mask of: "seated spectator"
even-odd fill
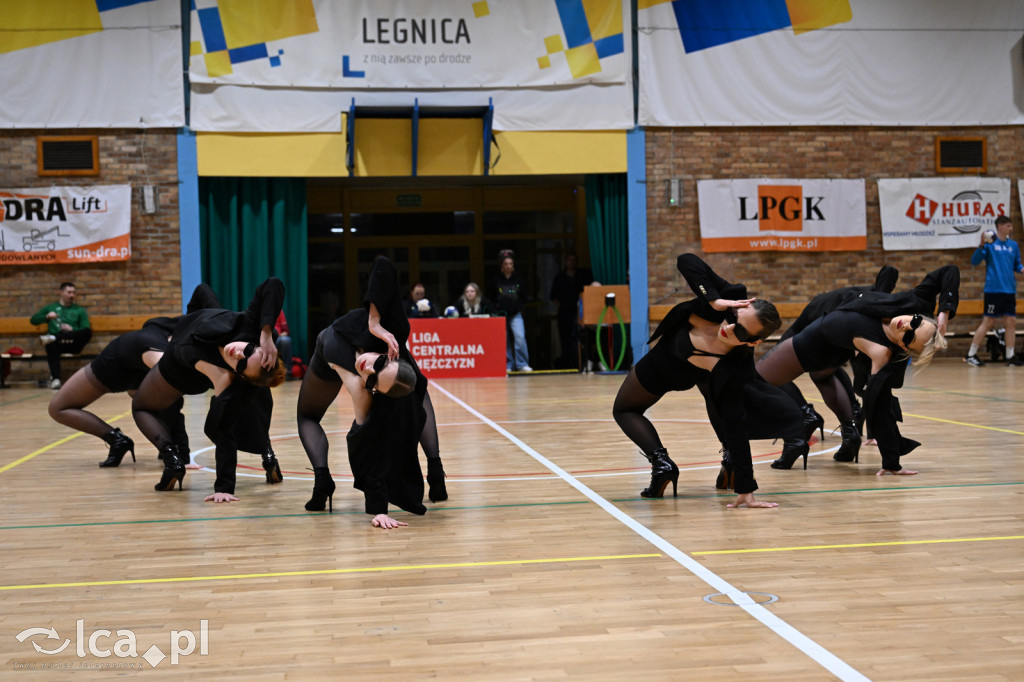
[[[409,318],[435,318],[439,316],[437,310],[429,300],[425,296],[425,286],[421,283],[416,283],[411,290],[411,300],[406,307],[406,313]]]
[[[40,336],[46,351],[50,375],[47,386],[58,390],[61,386],[61,365],[60,358],[62,353],[80,353],[91,338],[92,332],[87,312],[85,308],[75,303],[76,287],[72,282],[62,282],[59,287],[59,300],[41,307],[30,319],[31,324],[36,325],[46,323],[48,327],[47,332]]]
[[[274,329],[277,334],[275,342],[278,351],[278,355],[283,360],[286,373],[286,380],[291,380],[294,378],[292,374],[293,355],[292,354],[292,343],[286,318],[282,310],[275,323]]]
[[[457,312],[457,317],[468,317],[474,315],[494,315],[494,310],[492,304],[482,296],[482,292],[478,284],[471,282],[466,285],[463,293],[453,305]]]

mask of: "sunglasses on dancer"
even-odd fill
[[[243,350],[243,356],[237,363],[234,371],[238,375],[243,375],[247,367],[248,359],[252,356],[255,351],[256,345],[253,343],[248,343]]]
[[[389,357],[385,354],[381,354],[374,362],[372,366],[374,373],[367,378],[365,382],[365,388],[372,393],[375,393],[379,374],[386,368],[389,363]]]
[[[733,308],[729,308],[724,312],[725,320],[734,327],[733,332],[739,342],[750,343],[762,340],[761,336],[755,334],[751,334],[738,320],[737,310]]]
[[[916,331],[920,326],[923,320],[923,316],[920,314],[914,314],[909,324],[909,330],[905,332],[902,338],[903,345],[908,348],[913,342],[915,337]]]

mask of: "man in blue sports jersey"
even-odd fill
[[[987,242],[983,231],[980,245],[970,258],[973,267],[984,261],[986,265],[986,276],[984,288],[984,311],[982,321],[974,335],[966,360],[969,365],[980,367],[985,364],[976,354],[990,329],[1001,319],[1005,329],[1006,361],[1008,366],[1018,366],[1024,363],[1015,353],[1016,301],[1017,285],[1014,274],[1024,272],[1018,243],[1008,237],[1012,228],[1011,219],[1001,214],[995,219],[996,239],[991,242]]]

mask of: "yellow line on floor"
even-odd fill
[[[907,416],[950,424],[1000,432],[1024,436],[1024,432],[1005,429],[977,424],[939,418],[922,415],[907,413],[903,413]]]
[[[766,548],[730,550],[700,551],[690,552],[691,555],[713,555],[770,552],[800,551],[809,550],[856,548],[890,546],[896,546],[951,543],[1020,540],[1024,539],[1024,536],[999,536],[991,537],[942,539],[907,541],[879,542],[875,543],[858,543],[831,545],[824,545]]]
[[[406,566],[386,566],[355,568],[227,575],[179,577],[62,583],[16,585],[0,586],[0,590],[42,589],[72,587],[84,587],[205,581],[272,578],[285,577],[400,571],[516,565],[559,563],[565,562],[602,561],[625,559],[652,558],[662,557],[660,553],[647,554],[619,555],[582,557],[569,557],[545,559],[455,563]]]
[[[1,474],[33,458],[84,434],[84,432],[76,431],[76,432],[39,449],[8,464],[0,467],[0,474]],[[105,420],[109,423],[116,421],[130,414],[130,412],[126,412],[113,418]]]

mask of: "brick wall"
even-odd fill
[[[76,283],[78,301],[93,314],[158,314],[181,311],[176,133],[168,130],[69,130],[75,134],[97,134],[99,142],[100,176],[40,177],[37,172],[36,135],[60,134],[64,131],[45,130],[0,130],[0,188],[23,188],[74,185],[78,186],[132,184],[131,259],[123,262],[78,265],[0,266],[0,317],[28,317],[44,303],[56,300],[58,284],[65,279]],[[141,211],[141,185],[155,184],[158,194],[158,211],[151,216]],[[2,338],[0,348],[18,345],[33,353],[42,351],[38,339]],[[110,340],[111,336],[97,335],[88,348],[95,351]],[[44,367],[32,368],[33,373],[46,372]]]
[[[985,127],[948,129],[920,128],[826,127],[822,128],[766,128],[646,129],[649,260],[649,294],[651,302],[672,303],[689,294],[675,268],[676,255],[689,251],[702,255],[726,279],[745,282],[752,293],[777,301],[804,302],[819,292],[837,287],[870,283],[883,262],[899,268],[901,275],[897,289],[913,286],[925,273],[949,261],[961,266],[961,299],[981,299],[985,267],[971,268],[969,260],[972,249],[929,251],[882,251],[877,182],[878,178],[935,177],[934,142],[936,135],[980,135],[988,139],[988,176],[1012,178],[1011,211],[1015,240],[1023,242],[1016,179],[1022,176],[1020,160],[1024,147],[1024,127]],[[700,247],[696,181],[750,177],[866,179],[867,251],[803,253],[755,252],[704,255]],[[681,177],[682,205],[677,208],[668,207],[668,179]],[[976,317],[951,322],[950,331],[971,331],[977,325]],[[957,343],[949,351],[962,352]]]

